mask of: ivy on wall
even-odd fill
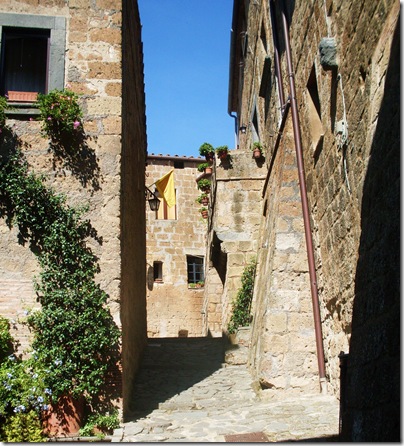
[[[28,367],[30,376],[41,376],[48,392],[38,397],[43,401],[56,402],[61,395],[69,394],[75,397],[84,397],[91,405],[94,412],[105,413],[113,408],[109,397],[112,393],[106,384],[109,379],[116,379],[119,373],[120,343],[120,330],[114,321],[107,304],[108,296],[95,281],[96,275],[100,270],[97,257],[87,245],[87,240],[91,237],[102,243],[89,220],[83,218],[86,207],[76,208],[69,206],[65,196],[57,193],[45,184],[43,177],[31,171],[21,149],[21,141],[3,122],[0,137],[0,216],[10,228],[18,228],[18,240],[20,244],[27,245],[37,257],[40,267],[40,275],[34,279],[40,309],[28,315],[27,323],[33,333],[32,354],[27,361],[7,358],[0,365],[0,372],[10,380],[16,376],[16,367]],[[9,388],[0,400],[0,426],[5,419],[4,427],[19,422],[32,410],[42,410],[19,401],[14,408],[9,393],[15,386],[10,382]],[[4,110],[4,104],[0,104],[0,109]],[[40,419],[39,413],[33,418]],[[25,390],[32,387],[27,384]]]
[[[241,286],[238,291],[235,299],[232,305],[232,314],[228,326],[228,333],[232,334],[236,332],[238,328],[250,325],[251,319],[251,305],[253,296],[256,265],[256,259],[252,259],[244,268],[241,279]]]

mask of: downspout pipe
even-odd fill
[[[285,39],[285,49],[290,87],[290,96],[292,117],[298,172],[303,215],[308,261],[310,280],[312,302],[314,319],[317,354],[320,383],[321,393],[326,393],[326,387],[325,366],[322,333],[317,284],[312,236],[310,224],[310,219],[305,178],[303,158],[302,152],[300,127],[293,70],[289,36],[289,28],[285,12],[284,1],[280,0],[284,35]]]

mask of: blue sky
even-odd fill
[[[230,149],[234,148],[234,119],[227,114],[229,75],[230,36],[233,0],[138,0],[142,29],[146,102],[148,153],[185,156],[199,156],[199,146],[206,141],[215,146],[228,145]]]

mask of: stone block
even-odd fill
[[[112,115],[117,116],[121,116],[121,109],[122,103],[121,98],[103,97],[98,97],[89,99],[88,98],[87,105],[87,111],[90,116],[110,116]]]
[[[274,333],[278,334],[281,333],[285,333],[287,329],[287,314],[285,313],[271,313],[266,316],[265,321],[265,329],[269,331],[270,333]]]
[[[88,68],[89,70],[87,75],[88,79],[109,79],[107,80],[116,79],[120,79],[122,75],[121,64],[117,62],[104,62],[106,61],[101,62],[95,61],[97,62],[88,62]]]

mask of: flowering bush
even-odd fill
[[[42,130],[45,136],[49,137],[53,141],[57,141],[66,137],[82,132],[82,112],[78,100],[78,95],[70,90],[65,89],[61,91],[55,89],[47,94],[38,94],[37,104],[40,111],[40,118],[42,121]]]
[[[38,413],[48,409],[48,404],[53,391],[45,386],[45,378],[47,373],[45,369],[41,368],[40,363],[33,357],[26,360],[20,360],[11,354],[0,366],[0,415],[3,416],[10,414],[34,410]]]
[[[40,363],[36,360],[35,355],[25,360],[20,360],[11,354],[0,366],[0,418],[3,422],[1,439],[7,441],[19,442],[26,441],[42,441],[43,437],[41,433],[42,431],[40,420],[41,420],[43,411],[47,411],[52,391],[45,384],[45,379],[47,371],[40,367]]]

